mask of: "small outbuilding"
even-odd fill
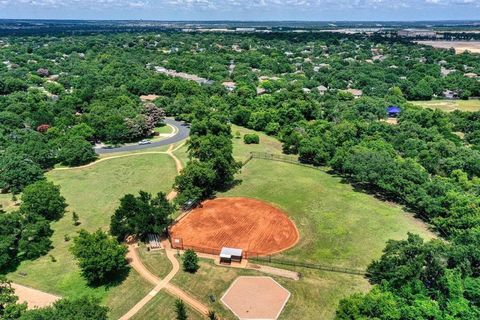
[[[243,256],[243,250],[241,249],[233,248],[223,247],[220,253],[220,263],[225,263],[230,264],[232,261],[235,262],[241,263]]]
[[[397,106],[389,106],[387,109],[388,116],[392,118],[396,118],[400,113],[401,112],[401,108]]]

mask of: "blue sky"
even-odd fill
[[[480,0],[255,0],[100,0],[0,0],[0,18],[72,19],[138,19],[161,20],[302,20],[321,21],[344,20],[455,20],[465,19],[480,20]]]

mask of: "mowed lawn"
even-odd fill
[[[141,309],[139,311],[136,315],[131,318],[133,320],[159,320],[176,319],[176,314],[175,303],[177,299],[164,290],[162,290],[150,301]],[[190,307],[186,304],[188,320],[201,320],[206,319],[196,311]]]
[[[422,107],[434,109],[438,109],[447,112],[451,112],[456,110],[465,111],[475,112],[476,111],[480,111],[480,99],[473,99],[469,100],[442,100],[420,101],[411,101],[411,103]]]
[[[172,264],[168,259],[166,255],[165,250],[155,250],[149,251],[147,247],[144,243],[140,243],[139,249],[138,247],[137,252],[142,262],[149,271],[161,279],[168,275],[172,268]]]
[[[406,238],[408,232],[418,233],[428,239],[434,236],[423,223],[407,213],[398,205],[381,201],[370,195],[356,191],[339,177],[333,176],[322,170],[292,164],[256,159],[252,159],[237,176],[241,183],[229,191],[217,195],[221,197],[239,196],[256,198],[270,203],[284,210],[295,223],[300,233],[300,242],[293,248],[278,255],[278,258],[300,261],[315,262],[353,268],[365,269],[372,260],[380,257],[387,240]],[[368,281],[362,276],[300,268],[294,268],[283,265],[274,265],[281,268],[293,269],[301,273],[301,279],[297,281],[273,277],[292,293],[291,297],[279,319],[333,319],[339,300],[356,292],[367,292],[370,288]],[[256,271],[233,269],[216,266],[211,261],[201,260],[199,271],[193,275],[181,271],[173,280],[174,283],[219,313],[223,319],[235,319],[232,313],[227,310],[219,300],[236,277],[247,274],[262,275]],[[244,161],[252,151],[281,154],[281,143],[274,138],[258,132],[260,139],[260,145],[245,145],[242,139],[234,139],[234,156],[237,160]],[[242,135],[254,131],[233,126],[232,132],[240,131]],[[215,296],[216,302],[211,303],[209,295]]]
[[[223,295],[235,278],[239,276],[254,276],[265,275],[253,270],[240,269],[216,266],[212,260],[206,259],[200,259],[199,263],[200,269],[194,274],[180,270],[172,281],[175,285],[196,298],[203,303],[210,309],[215,311],[223,319],[236,319],[233,313],[226,309],[220,300]],[[215,301],[212,301],[212,296]]]
[[[234,152],[234,156],[237,161],[241,161],[243,162],[249,158],[251,152],[260,152],[276,154],[282,154],[282,143],[273,137],[265,134],[265,133],[252,130],[243,127],[232,125],[233,142]],[[253,133],[258,135],[260,143],[258,144],[245,144],[243,138],[246,133]],[[240,133],[240,138],[236,138],[235,135],[237,132]]]
[[[342,298],[355,292],[366,292],[370,287],[367,280],[359,276],[299,268],[295,270],[301,273],[301,277],[299,281],[278,277],[272,277],[290,292],[291,296],[279,319],[287,320],[294,319],[316,320],[333,318],[338,301]],[[173,278],[173,283],[195,297],[213,310],[225,320],[232,320],[237,319],[230,310],[226,308],[220,300],[223,295],[238,276],[263,276],[268,275],[257,271],[216,266],[211,260],[200,259],[200,268],[196,274],[191,274],[181,271]],[[215,302],[211,301],[210,296],[215,297]],[[285,266],[277,266],[282,268]]]
[[[351,185],[342,182],[341,178],[332,176],[321,170],[297,165],[258,159],[252,159],[243,169],[238,177],[242,183],[221,196],[244,196],[264,200],[284,210],[295,223],[300,233],[300,241],[295,247],[281,254],[282,257],[299,261],[326,263],[347,267],[364,268],[375,258],[379,257],[388,239],[399,239],[406,238],[408,232],[418,233],[428,238],[433,236],[424,224],[408,213],[404,212],[400,206],[381,201],[365,193],[354,191]]]
[[[48,179],[61,187],[61,191],[69,206],[65,215],[61,220],[52,224],[54,231],[52,238],[54,248],[47,255],[36,260],[23,262],[16,271],[7,276],[12,281],[66,297],[78,297],[84,295],[92,295],[101,299],[113,309],[111,314],[117,314],[122,311],[126,311],[143,297],[153,287],[144,281],[132,270],[129,277],[119,286],[111,288],[100,287],[96,288],[89,288],[81,275],[75,260],[69,251],[72,240],[66,241],[65,236],[73,238],[80,229],[91,231],[98,229],[108,230],[110,218],[118,206],[120,197],[128,193],[138,194],[139,189],[153,193],[162,192],[168,193],[171,189],[176,173],[173,159],[165,154],[149,154],[110,159],[89,167],[70,170],[53,170],[46,175]],[[73,226],[72,217],[73,210],[79,215],[81,224],[77,227]]]

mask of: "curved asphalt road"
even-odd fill
[[[171,118],[165,118],[164,122],[176,128],[177,132],[175,135],[159,141],[144,145],[132,144],[124,146],[109,149],[105,148],[96,148],[95,151],[98,154],[107,154],[111,153],[133,151],[147,149],[160,146],[169,145],[183,140],[189,137],[190,130],[187,124],[183,122],[177,121]]]

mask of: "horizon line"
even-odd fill
[[[4,18],[0,17],[0,20],[7,20],[13,21],[17,20],[44,21],[138,21],[161,22],[317,22],[315,23],[324,22],[324,23],[331,22],[355,22],[359,23],[372,22],[438,22],[479,22],[480,24],[480,19],[438,19],[416,20],[337,20],[289,20],[276,20],[272,19],[260,20],[225,19],[197,20],[199,19],[185,20],[166,20],[144,19],[139,18],[137,19],[101,19],[67,18],[61,19],[63,18]]]

